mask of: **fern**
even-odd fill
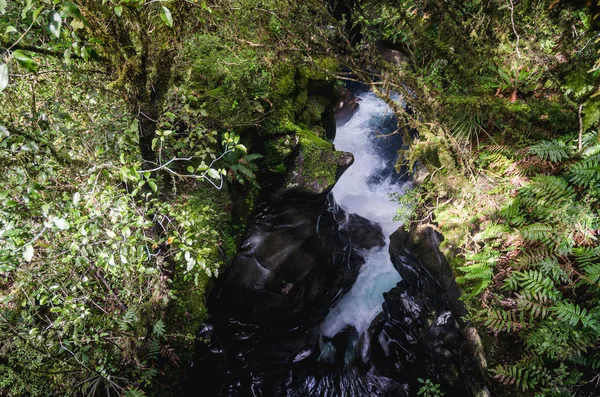
[[[456,281],[461,284],[465,284],[469,282],[476,281],[469,289],[467,297],[471,297],[479,295],[482,292],[491,284],[493,275],[493,270],[485,264],[481,263],[477,263],[472,265],[461,267],[458,269],[465,274],[464,275],[456,278]]]
[[[524,391],[535,388],[537,386],[544,386],[551,382],[552,376],[548,369],[546,368],[538,362],[535,361],[530,363],[526,362],[519,362],[513,365],[505,366],[500,365],[494,368],[491,372],[495,374],[494,378],[504,385],[514,385],[520,388]]]
[[[524,315],[522,311],[517,317],[517,313],[513,311],[507,311],[503,309],[493,309],[489,311],[489,312],[487,321],[483,324],[491,330],[498,332],[507,331],[505,332],[517,331],[524,328]]]
[[[528,291],[525,291],[521,294],[515,294],[518,298],[518,308],[523,311],[528,311],[531,316],[535,318],[539,318],[543,319],[548,315],[549,311],[548,305],[549,301],[548,297],[542,294]]]
[[[551,243],[553,228],[546,224],[538,223],[534,223],[522,227],[518,230],[524,239],[531,241],[539,241],[547,243]]]
[[[573,327],[577,326],[580,323],[585,326],[591,328],[597,328],[597,323],[595,319],[589,314],[585,308],[582,309],[579,305],[564,301],[556,302],[556,306],[551,309],[556,314],[557,318],[567,322]]]
[[[585,268],[585,267],[594,265],[600,262],[600,246],[593,247],[579,247],[573,249],[573,254],[580,265]]]
[[[166,327],[164,321],[161,319],[160,319],[154,324],[153,329],[153,335],[157,337],[161,337],[161,336],[165,335],[166,331]]]
[[[534,198],[536,204],[544,205],[553,204],[557,202],[570,202],[575,196],[575,192],[566,179],[556,176],[542,175],[534,178],[530,184],[520,189],[520,196],[527,198]]]
[[[556,300],[561,298],[561,292],[557,291],[553,281],[542,273],[536,270],[530,270],[523,272],[516,272],[516,276],[519,282],[519,285],[523,287],[527,291],[534,294],[541,294],[546,299]]]
[[[499,215],[506,219],[510,224],[518,227],[524,224],[526,220],[525,213],[519,204],[518,200],[512,200],[499,211]]]
[[[528,252],[523,252],[519,258],[519,269],[522,270],[538,266],[542,261],[550,259],[557,259],[552,247],[546,246],[541,246],[541,247],[527,251]]]
[[[591,188],[599,186],[600,178],[600,163],[592,158],[587,158],[576,163],[572,165],[569,171],[570,180],[575,184],[585,187]]]
[[[536,325],[527,336],[526,341],[526,347],[536,354],[552,359],[568,359],[571,357],[578,356],[585,352],[592,347],[597,339],[596,334],[591,328],[580,329],[580,327],[572,327],[569,322],[556,319],[549,315],[548,317]]]
[[[149,342],[146,353],[146,357],[151,360],[155,360],[158,358],[160,351],[160,343],[157,339],[153,339]]]
[[[539,262],[539,268],[541,272],[545,274],[550,276],[555,283],[564,283],[569,284],[571,283],[570,274],[564,268],[560,266],[558,259],[555,257],[547,257]]]
[[[575,148],[574,146],[568,145],[562,140],[554,140],[550,141],[543,141],[535,145],[531,146],[529,152],[544,160],[548,159],[553,162],[559,162],[569,158]]]

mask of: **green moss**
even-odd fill
[[[296,90],[296,67],[290,62],[280,62],[275,70],[274,83],[274,92],[278,97],[283,98],[289,97],[293,95]]]
[[[265,143],[264,156],[264,165],[267,171],[282,174],[286,172],[289,158],[298,144],[298,136],[295,134],[291,134],[285,136],[270,140]],[[301,132],[300,127],[295,126],[294,132]]]
[[[339,160],[343,153],[335,150],[331,143],[319,137],[311,131],[304,130],[299,134],[300,152],[296,165],[297,175],[289,181],[289,185],[297,185],[302,188],[310,190],[322,190],[335,184]]]
[[[325,57],[320,59],[316,59],[312,65],[303,66],[299,69],[301,76],[305,77],[309,80],[316,81],[327,81],[331,80],[330,74],[335,73],[340,70],[341,66],[340,62],[336,59],[331,57]]]

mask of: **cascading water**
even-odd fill
[[[247,238],[231,266],[221,277],[208,302],[214,316],[199,331],[199,344],[190,371],[190,396],[194,396],[198,386],[208,395],[232,397],[265,395],[295,397],[414,397],[421,386],[416,379],[426,378],[445,387],[446,395],[476,396],[483,382],[473,363],[471,351],[437,281],[430,275],[396,230],[401,225],[391,219],[398,205],[388,196],[402,191],[408,184],[408,175],[396,172],[395,166],[402,139],[395,131],[397,120],[386,104],[369,91],[358,95],[361,100],[359,111],[337,131],[336,149],[354,153],[355,161],[338,182],[333,191],[338,205],[331,195],[310,200],[300,197],[263,202],[250,224]]]
[[[341,177],[333,191],[336,200],[348,213],[354,213],[380,224],[386,237],[386,245],[363,252],[365,263],[354,285],[330,312],[321,327],[321,335],[330,338],[352,326],[359,335],[363,335],[373,320],[382,311],[383,294],[391,289],[400,281],[400,277],[391,262],[388,250],[388,238],[401,224],[392,220],[398,204],[390,200],[390,194],[402,190],[403,183],[393,171],[397,155],[399,137],[396,135],[390,139],[390,134],[396,129],[396,120],[387,104],[369,91],[360,95],[360,108],[348,123],[338,129],[335,141],[336,149],[353,153],[355,161],[348,171]]]

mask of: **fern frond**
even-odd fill
[[[506,331],[507,332],[514,332],[520,330],[525,327],[524,313],[520,311],[519,315],[513,311],[509,311],[499,308],[489,310],[488,318],[484,324],[489,329],[498,332]]]
[[[600,262],[600,246],[596,246],[592,247],[578,247],[573,249],[573,253],[579,265],[585,268],[585,267],[593,265]]]
[[[158,358],[160,350],[160,342],[156,339],[152,339],[149,343],[147,347],[146,356],[148,359],[155,360]]]
[[[524,272],[515,272],[520,285],[528,292],[536,294],[540,294],[546,299],[554,300],[558,299],[563,295],[557,290],[553,280],[536,270],[529,270]]]
[[[495,374],[494,379],[505,385],[514,385],[518,387],[523,391],[535,388],[537,385],[542,386],[547,384],[549,379],[551,379],[551,375],[547,368],[537,363],[528,364],[528,363],[519,362],[513,365],[503,366],[502,365],[495,367],[491,372]]]
[[[573,183],[581,186],[590,188],[598,185],[600,181],[600,164],[592,158],[587,158],[576,163],[571,166],[569,172],[570,179]]]
[[[161,319],[160,319],[154,324],[153,328],[153,332],[152,332],[156,337],[160,337],[164,335],[166,332],[166,326],[163,320]]]
[[[543,141],[529,148],[530,153],[534,154],[544,161],[548,159],[553,162],[559,162],[570,157],[575,147],[571,145],[567,145],[563,140],[557,139],[558,140],[547,141]]]
[[[538,266],[541,262],[547,259],[557,259],[556,255],[554,252],[553,247],[549,246],[541,246],[541,247],[524,252],[520,255],[518,265],[518,269],[522,270]]]
[[[501,216],[512,225],[517,226],[517,227],[525,223],[526,220],[525,213],[519,204],[518,200],[512,200],[499,211],[499,215]]]
[[[565,301],[561,301],[556,303],[555,307],[549,309],[552,310],[560,320],[564,321],[574,327],[580,323],[585,326],[591,328],[597,328],[597,323],[595,319],[589,314],[585,308],[582,309],[579,305],[569,302]]]
[[[524,291],[520,294],[515,294],[518,298],[517,303],[520,310],[524,311],[528,311],[531,316],[535,318],[544,318],[548,315],[549,309],[549,301],[548,297],[542,294],[529,291]]]
[[[575,192],[566,179],[557,176],[543,175],[534,177],[532,182],[519,190],[520,196],[527,198],[534,198],[536,204],[545,205],[552,204],[559,202],[571,201],[575,196]]]
[[[519,231],[523,238],[530,241],[540,241],[546,243],[551,243],[553,228],[547,224],[539,223],[533,223],[520,228]]]

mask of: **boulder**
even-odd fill
[[[417,378],[430,379],[434,383],[441,384],[442,391],[448,395],[455,395],[475,397],[487,392],[484,374],[478,362],[477,357],[464,333],[457,315],[453,312],[443,288],[424,266],[403,243],[404,234],[396,232],[391,237],[390,251],[393,264],[403,278],[396,287],[384,295],[383,312],[373,332],[371,347],[371,362],[378,373],[401,384],[407,384],[414,396],[421,386]]]
[[[335,202],[332,195],[295,196],[291,195],[282,200],[274,196],[260,205],[250,223],[245,240],[232,264],[219,278],[208,302],[211,318],[200,330],[194,362],[189,371],[189,395],[193,395],[198,379],[202,379],[202,387],[210,396],[248,396],[253,390],[271,396],[294,395],[286,381],[292,373],[300,377],[304,368],[315,368],[320,353],[319,338],[320,323],[334,304],[353,284],[364,261],[353,245],[353,238],[362,248],[381,243],[381,227],[360,217],[346,214]],[[355,225],[360,231],[354,238],[348,229],[348,225]]]
[[[345,125],[352,117],[355,114],[359,107],[360,98],[356,97],[348,90],[343,90],[336,104],[334,105],[333,110],[334,117],[338,127]]]
[[[339,178],[352,164],[354,160],[353,155],[347,152],[336,151],[333,144],[317,136],[309,131],[301,131],[298,133],[299,139],[299,146],[291,167],[288,170],[282,188],[278,193],[281,197],[290,193],[312,195],[320,195],[328,192],[332,189]]]
[[[342,226],[341,230],[345,231],[349,234],[354,246],[358,249],[370,249],[376,247],[383,247],[385,244],[385,237],[382,230],[382,227],[378,224],[356,214],[349,214],[346,221]]]

